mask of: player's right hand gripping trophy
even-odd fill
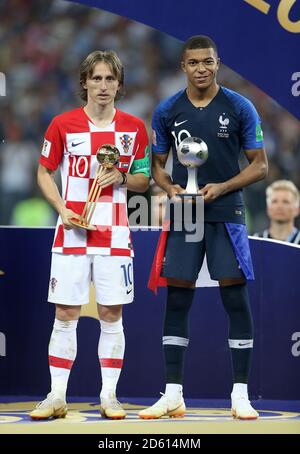
[[[87,230],[97,230],[96,226],[91,224],[91,220],[101,193],[102,188],[97,182],[98,177],[102,175],[102,173],[116,165],[119,161],[120,155],[119,151],[117,147],[111,144],[103,144],[97,151],[96,157],[99,164],[93,183],[88,196],[88,199],[85,205],[82,213],[78,219],[74,217],[70,219],[70,223],[77,227],[83,228]]]

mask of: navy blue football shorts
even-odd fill
[[[202,240],[197,242],[186,242],[186,231],[176,231],[172,229],[169,231],[168,235],[162,272],[162,276],[166,277],[192,281],[196,281],[204,260],[205,253],[206,254],[208,269],[212,280],[219,280],[225,278],[244,278],[248,280],[254,280],[254,275],[246,225],[238,224],[218,222],[204,222],[204,235]]]

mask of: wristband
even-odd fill
[[[122,181],[120,185],[122,186],[126,185],[127,181],[127,174],[124,172],[119,171],[122,176]]]

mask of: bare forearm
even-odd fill
[[[243,188],[262,179],[267,175],[268,167],[268,163],[266,154],[264,148],[257,149],[244,150],[246,156],[250,164],[237,175],[230,179],[222,183],[207,183],[200,191],[204,198],[204,202],[210,202],[223,195]]]
[[[232,178],[222,183],[223,188],[222,195],[236,190],[241,189],[251,184],[261,180],[266,177],[267,171],[267,164],[261,163],[252,162],[252,163],[242,170],[239,174]]]
[[[38,169],[38,177],[37,175],[38,184],[43,194],[48,201],[57,212],[60,216],[63,227],[67,230],[74,228],[72,221],[73,218],[79,218],[79,215],[70,209],[66,208],[64,200],[60,196],[57,186],[54,180],[54,173],[43,166],[41,164]]]
[[[149,188],[149,179],[146,175],[139,173],[135,174],[127,174],[127,181],[126,186],[130,191],[143,193],[144,192]]]
[[[152,169],[152,174],[153,178],[158,186],[166,192],[169,193],[170,189],[173,185],[172,179],[171,178],[169,174],[162,168],[158,166],[153,166]]]
[[[38,184],[43,194],[47,200],[58,213],[61,214],[63,209],[65,208],[65,204],[59,193],[57,186],[54,180],[52,175],[46,172],[40,173],[39,171],[38,176]]]

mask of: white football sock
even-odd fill
[[[184,387],[180,384],[167,383],[166,386],[165,390],[165,394],[169,399],[177,401],[177,400],[181,400],[182,396],[183,388]]]
[[[125,346],[125,339],[123,329],[122,318],[115,322],[107,322],[100,319],[101,331],[98,349],[99,358],[101,367],[102,385],[100,396],[102,398],[106,398],[116,393],[116,388],[122,368]]]
[[[77,349],[77,342],[76,331],[78,320],[63,321],[55,319],[52,333],[49,344],[49,364],[51,379],[51,393],[60,398],[66,401],[66,391],[71,368],[76,357]]]
[[[248,398],[248,385],[245,383],[234,383],[232,391],[232,395],[235,396],[242,396]]]

